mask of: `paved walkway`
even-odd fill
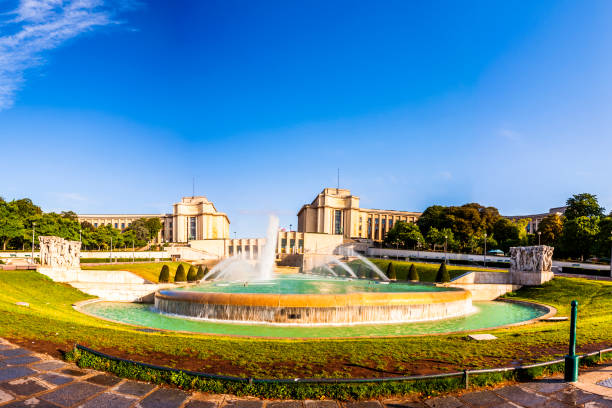
[[[519,408],[567,408],[572,407],[595,408],[612,408],[612,389],[598,384],[612,379],[612,366],[605,366],[601,369],[581,375],[580,382],[570,385],[558,379],[550,379],[489,390],[466,393],[462,395],[433,398],[421,401],[390,400],[343,403],[332,401],[265,401],[254,399],[238,398],[226,395],[212,395],[185,392],[175,388],[169,388],[123,379],[107,374],[91,370],[84,370],[70,364],[31,352],[0,339],[0,407],[11,407],[65,408],[72,407],[97,408],[240,408],[266,408]]]

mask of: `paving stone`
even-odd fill
[[[289,401],[275,401],[269,402],[266,404],[266,408],[302,408],[302,402],[300,401],[293,401],[287,400]],[[380,405],[377,406],[380,408]]]
[[[62,362],[53,360],[49,360],[51,361],[45,361],[40,363],[34,364],[31,367],[37,370],[42,371],[50,371],[57,370],[66,366],[66,364]]]
[[[36,376],[49,384],[60,385],[66,384],[73,381],[75,380],[71,377],[65,376],[54,373],[46,373]]]
[[[2,350],[11,349],[15,347],[9,344],[1,343],[0,344],[0,350]]]
[[[263,401],[257,400],[230,400],[222,407],[225,408],[262,408],[263,406]]]
[[[495,408],[503,404],[506,401],[491,391],[482,391],[480,392],[473,392],[462,395],[459,399],[463,402],[474,408]]]
[[[534,408],[544,406],[548,399],[546,397],[524,390],[518,386],[509,386],[496,390],[495,393],[519,405],[523,406],[527,408]]]
[[[559,381],[543,381],[541,382],[536,382],[521,384],[521,388],[523,388],[534,391],[541,394],[551,394],[559,392],[566,389],[571,386],[567,383]]]
[[[583,404],[582,408],[612,408],[612,398],[600,397],[598,397],[598,398],[592,401],[586,402],[588,403]]]
[[[451,396],[447,397],[440,397],[424,401],[426,405],[433,408],[462,408],[466,406],[454,397]]]
[[[14,397],[8,393],[4,391],[0,390],[0,403],[4,403],[10,401],[14,399]]]
[[[84,380],[86,381],[98,385],[110,387],[115,385],[122,381],[121,380],[121,379],[117,377],[105,374],[99,374]]]
[[[65,406],[71,406],[81,402],[102,391],[104,388],[84,382],[76,382],[42,395],[39,398],[52,403]]]
[[[391,408],[427,408],[427,406],[423,403],[415,401],[383,401],[383,405],[386,407]]]
[[[32,352],[26,349],[20,348],[12,348],[14,349],[10,349],[0,350],[0,356],[5,357],[10,357],[33,354],[32,353]]]
[[[67,368],[59,372],[75,377],[80,377],[85,375],[88,373],[85,371],[72,368]]]
[[[19,366],[12,367],[0,369],[0,382],[6,381],[22,377],[29,376],[36,373],[35,371],[27,367]]]
[[[212,401],[196,400],[192,400],[185,404],[184,408],[215,408],[218,406],[217,402]]]
[[[39,361],[41,360],[41,359],[35,356],[29,355],[24,356],[14,357],[3,360],[0,361],[0,364],[5,365],[11,366],[16,365],[24,365]]]
[[[359,402],[346,403],[343,405],[347,408],[380,408],[382,407],[380,402],[376,401],[363,401]]]
[[[79,406],[79,408],[127,408],[131,406],[136,400],[132,398],[107,392],[99,395]]]
[[[36,398],[31,398],[29,399],[20,401],[16,401],[7,405],[3,405],[3,408],[62,408],[55,404]]]
[[[597,399],[598,395],[581,390],[572,386],[562,392],[557,393],[552,395],[555,399],[559,400],[564,403],[569,405],[574,406],[580,405],[593,400]]]
[[[304,403],[305,408],[338,408],[338,404],[336,401],[326,400],[321,401],[319,400],[305,400]]]
[[[116,391],[124,394],[142,397],[152,391],[156,386],[152,384],[133,381],[126,381],[118,386],[115,390]]]
[[[189,394],[177,389],[162,388],[155,391],[140,402],[138,406],[142,408],[167,408],[180,407],[183,402],[188,398]]]
[[[39,380],[35,378],[29,377],[31,378],[22,378],[14,380],[0,384],[0,387],[13,393],[18,395],[25,396],[29,396],[49,389],[49,387],[45,385]]]

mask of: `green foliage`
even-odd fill
[[[356,276],[360,278],[367,278],[367,270],[359,263],[357,264],[357,269],[355,272]]]
[[[419,281],[419,277],[418,273],[414,264],[411,264],[410,267],[408,274],[408,279],[412,281]]]
[[[153,217],[151,218],[147,218],[144,223],[144,224],[148,231],[148,239],[151,240],[155,239],[157,236],[162,227],[161,220],[157,217]]]
[[[521,242],[521,235],[525,235],[525,226],[520,226],[516,223],[506,218],[499,218],[493,226],[493,236],[498,244],[497,248],[488,246],[488,249],[500,249],[505,252],[508,252],[510,247],[523,245],[527,242]]]
[[[9,241],[16,238],[23,237],[25,232],[24,229],[23,221],[19,214],[19,207],[13,202],[8,203],[3,201],[0,204],[0,239],[2,243],[3,250],[7,250],[7,245]]]
[[[599,205],[596,195],[585,193],[574,195],[566,201],[567,208],[564,215],[567,220],[572,220],[581,217],[586,217],[590,218],[595,217],[599,217],[604,215],[605,209]]]
[[[208,273],[208,267],[205,269],[202,268],[202,265],[199,265],[198,268],[196,278],[197,282],[198,281],[202,280]]]
[[[189,282],[193,282],[197,280],[197,271],[195,267],[196,266],[191,265],[189,268],[186,279]]]
[[[161,283],[168,283],[170,279],[170,271],[168,265],[163,265],[161,269],[161,270],[158,281]]]
[[[562,234],[563,228],[563,224],[562,220],[560,216],[556,214],[551,214],[543,218],[538,227],[538,232],[540,236],[540,243],[543,245],[556,246],[558,243]],[[538,242],[537,238],[533,240],[535,244]]]
[[[391,280],[396,280],[397,278],[393,262],[389,262],[386,273],[387,277]]]
[[[424,242],[424,239],[419,229],[416,224],[403,221],[398,221],[387,233],[385,240],[386,243],[392,245],[399,245],[406,248],[414,248],[420,242]]]
[[[177,268],[176,273],[174,279],[175,282],[185,282],[187,278],[184,266],[182,265],[184,264],[179,264]]]
[[[563,232],[561,238],[561,244],[563,252],[568,255],[574,257],[579,257],[584,260],[593,252],[597,237],[600,231],[599,226],[599,217],[594,217],[580,216],[576,218],[566,220],[563,226]]]
[[[439,283],[443,283],[450,282],[450,276],[447,270],[447,269],[445,262],[441,263],[436,276],[435,282]]]

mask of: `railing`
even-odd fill
[[[74,345],[78,349],[103,358],[114,361],[127,363],[156,370],[177,373],[181,372],[190,375],[203,378],[238,382],[257,383],[313,383],[317,384],[330,383],[338,384],[347,383],[375,383],[405,381],[415,381],[429,379],[435,379],[449,377],[463,377],[465,382],[465,388],[469,388],[469,379],[471,375],[512,371],[523,370],[563,363],[565,359],[561,359],[521,366],[484,369],[469,370],[447,373],[425,375],[385,377],[363,378],[304,378],[282,379],[248,378],[205,373],[154,365],[121,358],[109,355],[95,350],[79,344]],[[600,362],[604,353],[612,352],[612,348],[606,348],[594,352],[583,354],[576,357],[582,358],[599,355]]]

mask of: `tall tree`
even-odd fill
[[[574,195],[566,201],[567,208],[564,214],[567,220],[572,220],[581,217],[599,217],[604,215],[606,209],[599,205],[596,194],[583,193]]]
[[[422,234],[416,224],[410,223],[403,221],[398,221],[388,232],[385,238],[385,243],[392,244],[399,243],[402,247],[411,248],[415,247],[419,241],[424,242]]]
[[[538,226],[538,232],[540,235],[540,240],[541,244],[552,246],[556,246],[559,242],[559,240],[563,230],[563,224],[562,220],[560,216],[556,214],[550,214],[541,221]]]
[[[583,260],[593,253],[596,238],[599,233],[599,217],[582,216],[572,219],[568,219],[564,222],[562,236],[561,235],[563,253],[573,257],[579,257]]]
[[[3,250],[6,250],[8,242],[12,239],[22,237],[24,233],[24,228],[23,223],[19,216],[18,207],[13,203],[7,203],[3,200],[0,204],[0,240],[2,240],[2,244]]]
[[[145,220],[145,225],[148,230],[148,236],[149,240],[152,240],[156,238],[158,234],[162,227],[161,220],[157,217],[152,217],[154,218],[149,218]]]

